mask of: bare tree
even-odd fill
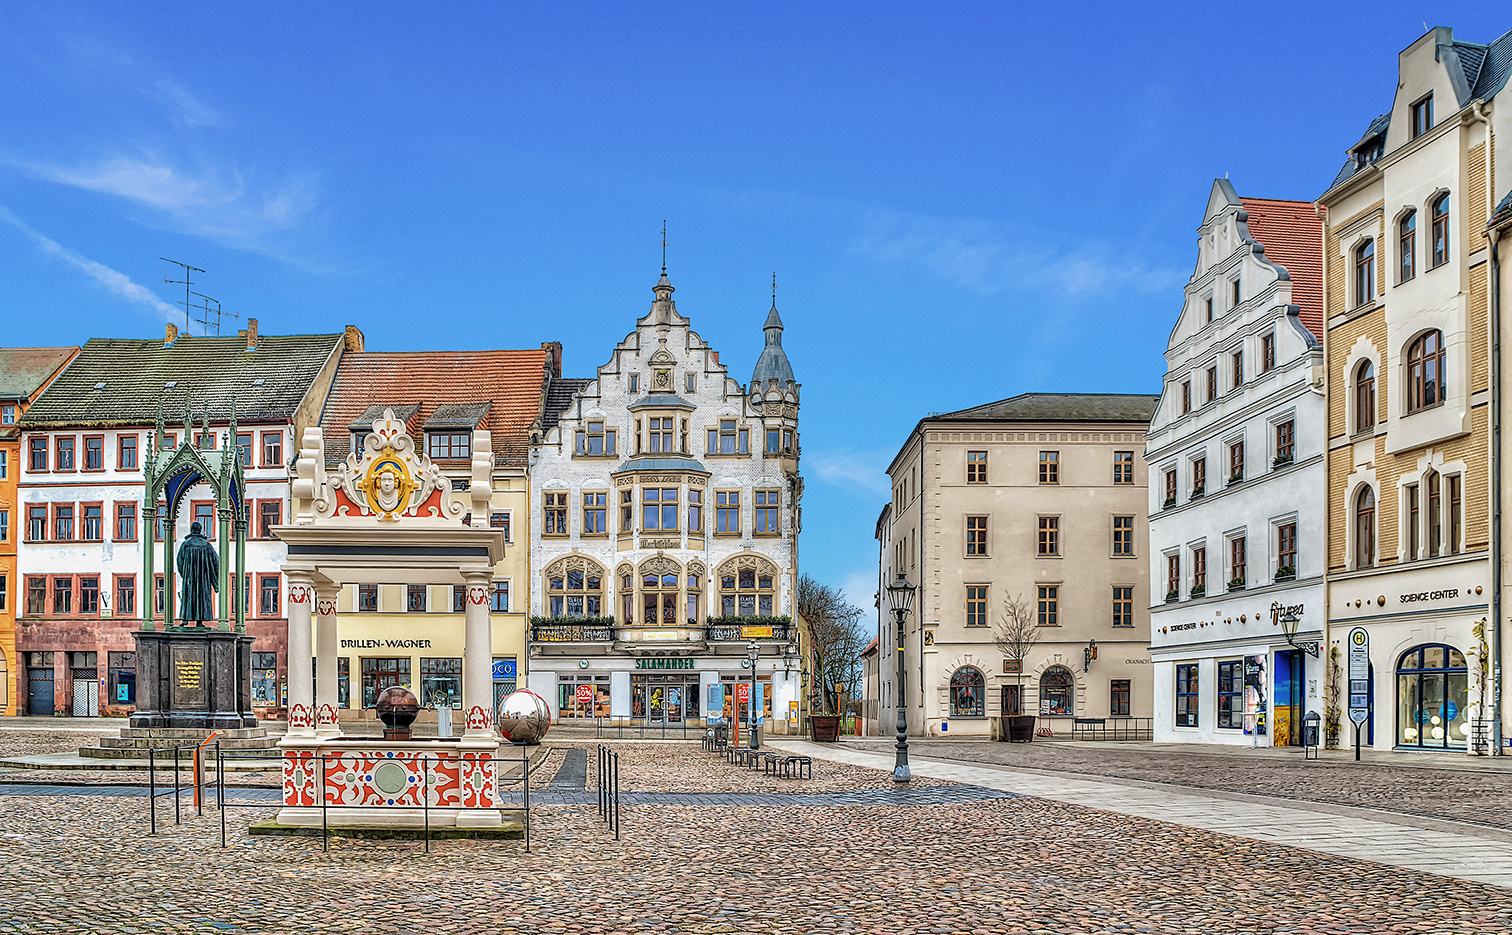
[[[1023,661],[1039,640],[1041,635],[1032,604],[1020,594],[1017,598],[1005,595],[1001,612],[993,636],[994,643],[1007,657],[1016,661],[1019,702],[1022,706]]]
[[[831,715],[840,713],[839,695],[843,693],[850,699],[858,699],[862,676],[861,655],[868,643],[859,626],[865,612],[860,608],[849,603],[838,589],[822,584],[806,574],[799,577],[796,609],[809,624],[814,666],[814,683],[818,689],[821,714]]]

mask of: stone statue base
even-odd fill
[[[252,711],[250,694],[251,652],[254,636],[208,629],[171,629],[135,632],[137,672],[137,709],[131,717],[131,728],[185,728],[231,730],[256,727],[258,722]]]

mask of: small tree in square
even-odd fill
[[[861,655],[867,643],[859,625],[864,613],[862,609],[849,603],[839,589],[822,584],[805,574],[798,581],[797,609],[809,626],[814,667],[814,682],[819,694],[820,715],[842,714],[839,696],[843,693],[849,699],[859,699],[861,676]]]
[[[1021,706],[1023,697],[1022,693],[1024,660],[1040,639],[1041,634],[1032,604],[1020,594],[1017,598],[1005,594],[993,636],[994,643],[1006,657],[1016,662],[1018,691]]]

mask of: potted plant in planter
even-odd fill
[[[1275,580],[1279,582],[1294,579],[1296,576],[1296,570],[1294,566],[1288,565],[1278,567],[1275,577]]]
[[[1024,659],[1041,638],[1033,606],[1020,595],[1017,599],[1006,596],[994,635],[994,643],[1008,659],[1016,663],[1018,695],[1021,704],[1023,697],[1023,677]],[[1011,742],[1030,742],[1034,739],[1036,716],[1016,711],[1003,717],[1007,729],[1001,733]]]
[[[848,602],[838,589],[821,584],[807,575],[801,575],[798,583],[797,610],[808,626],[817,706],[809,718],[813,741],[819,742],[838,742],[842,720],[841,695],[855,697],[860,686],[861,666],[860,659],[867,642],[858,626],[865,612]]]
[[[1245,578],[1241,577],[1235,577],[1228,583],[1228,591],[1236,591],[1245,589]]]
[[[1190,591],[1190,597],[1197,598],[1205,596],[1205,584],[1200,584],[1192,587]]]
[[[1172,589],[1167,592],[1165,599],[1167,603],[1175,602],[1179,600],[1179,591],[1175,589]]]

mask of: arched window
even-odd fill
[[[623,564],[616,570],[616,577],[619,585],[621,604],[621,621],[624,626],[632,626],[635,619],[635,578],[634,569],[628,564]]]
[[[1402,656],[1397,667],[1398,744],[1406,746],[1444,748],[1465,746],[1469,737],[1468,702],[1468,669],[1463,654],[1446,644],[1416,646]]]
[[[1445,353],[1442,332],[1433,329],[1419,337],[1409,346],[1407,355],[1408,413],[1438,405],[1444,401],[1447,388],[1445,365]]]
[[[595,562],[581,555],[573,555],[559,559],[548,566],[544,574],[549,615],[553,617],[600,617],[603,613],[604,569]]]
[[[982,673],[975,668],[967,666],[959,669],[952,675],[950,682],[950,716],[964,716],[971,717],[985,715],[985,682]]]
[[[1376,404],[1374,369],[1372,361],[1364,360],[1357,366],[1355,373],[1355,410],[1356,420],[1355,431],[1360,432],[1374,427],[1376,420]]]
[[[1416,244],[1415,240],[1416,232],[1416,211],[1410,211],[1400,219],[1398,226],[1399,242],[1399,282],[1405,282],[1415,277],[1416,263],[1415,254]]]
[[[1061,666],[1050,666],[1042,675],[1040,681],[1040,701],[1042,714],[1059,715],[1069,715],[1073,713],[1074,703],[1074,678],[1069,670]]]
[[[1367,240],[1355,250],[1354,257],[1355,283],[1355,304],[1358,306],[1368,304],[1375,296],[1375,245],[1373,240]]]
[[[728,561],[720,567],[718,574],[720,614],[725,617],[774,616],[777,567],[758,555],[742,555]]]
[[[1375,496],[1372,489],[1368,486],[1361,489],[1356,498],[1354,513],[1355,535],[1355,566],[1361,568],[1374,566],[1375,546]]]
[[[646,626],[676,626],[679,622],[680,588],[681,567],[670,558],[659,556],[647,560],[639,568],[639,578],[642,612],[641,623]]]
[[[1434,200],[1431,207],[1431,227],[1432,247],[1431,268],[1435,268],[1448,262],[1450,245],[1449,240],[1449,193],[1444,193]]]

